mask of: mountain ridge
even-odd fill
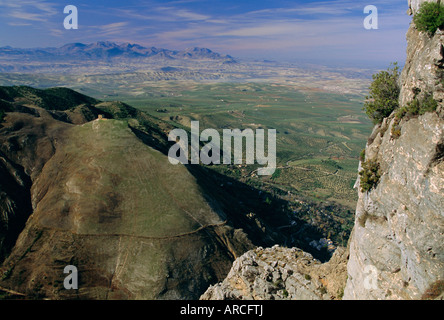
[[[182,50],[173,50],[154,47],[147,47],[137,44],[127,43],[119,43],[107,41],[99,41],[88,44],[80,43],[68,43],[59,47],[33,48],[14,48],[10,46],[0,47],[0,57],[10,57],[31,56],[36,59],[63,58],[79,58],[96,60],[120,58],[133,59],[144,59],[156,57],[158,58],[179,59],[200,59],[222,61],[230,63],[236,63],[236,61],[231,55],[222,55],[207,48],[195,47]]]

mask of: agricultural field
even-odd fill
[[[258,176],[253,172],[258,166],[212,166],[213,169],[254,185],[263,187],[283,190],[289,194],[299,195],[317,201],[332,201],[353,209],[358,196],[353,187],[356,179],[360,152],[364,147],[372,126],[362,110],[363,97],[356,95],[335,94],[316,90],[300,90],[288,85],[268,83],[209,83],[205,84],[171,85],[170,90],[165,86],[158,87],[158,92],[148,99],[119,95],[119,99],[154,116],[181,126],[189,127],[192,120],[199,120],[201,130],[206,128],[223,129],[259,129],[277,129],[277,169],[272,176]]]
[[[365,145],[373,126],[362,110],[364,95],[335,93],[309,88],[302,89],[294,85],[268,82],[240,83],[216,83],[166,82],[140,89],[139,97],[119,90],[117,98],[153,116],[183,128],[190,128],[190,121],[199,120],[200,131],[206,128],[215,128],[222,134],[222,129],[277,129],[277,169],[272,176],[258,176],[255,171],[260,165],[214,165],[207,167],[215,172],[236,180],[285,203],[281,210],[285,214],[316,227],[322,235],[332,239],[336,245],[345,245],[352,228],[357,197],[357,190],[353,188],[358,175],[359,155]],[[261,201],[266,208],[272,200],[265,196]]]
[[[65,86],[102,101],[121,101],[168,123],[170,127],[190,128],[190,121],[199,120],[200,131],[208,128],[217,129],[221,134],[223,129],[276,129],[277,169],[272,176],[258,176],[255,171],[260,165],[214,165],[206,167],[217,177],[218,188],[232,188],[233,199],[227,201],[248,216],[256,216],[259,212],[249,212],[247,208],[262,206],[262,211],[267,211],[278,202],[279,211],[290,219],[294,218],[295,225],[285,232],[290,234],[300,232],[299,220],[315,227],[322,236],[332,239],[336,245],[345,245],[353,225],[358,191],[353,188],[358,176],[359,154],[363,149],[373,126],[362,109],[368,83],[365,76],[323,72],[302,73],[295,69],[292,77],[283,77],[284,67],[275,78],[224,80],[189,80],[167,79],[167,72],[161,76],[166,79],[156,80],[144,74],[133,74],[69,75],[65,76],[55,75],[0,74],[0,81],[9,85],[24,84],[39,87]],[[228,186],[222,177],[240,182],[239,189],[233,184]],[[256,192],[249,200],[243,185]]]

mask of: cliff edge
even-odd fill
[[[350,240],[347,284],[344,293],[344,299],[414,299],[442,297],[442,291],[444,276],[444,143],[444,112],[443,95],[444,37],[443,32],[439,30],[432,36],[418,30],[412,22],[407,33],[407,59],[401,75],[401,90],[399,100],[400,107],[404,106],[416,99],[430,95],[438,104],[436,111],[398,119],[395,112],[374,128],[366,146],[365,159],[379,164],[381,176],[377,185],[369,191],[362,192],[359,187],[359,198],[356,211],[355,224]],[[415,14],[423,1],[413,1],[409,2],[409,14]]]

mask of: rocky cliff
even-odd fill
[[[444,283],[444,118],[443,88],[444,62],[443,32],[439,30],[432,36],[419,32],[412,23],[407,34],[407,60],[401,75],[400,107],[406,106],[415,99],[421,100],[430,95],[438,104],[436,110],[419,115],[409,115],[401,119],[395,116],[395,112],[374,128],[366,146],[365,159],[378,164],[380,177],[378,184],[368,191],[361,191],[358,178],[356,185],[359,195],[356,211],[355,224],[347,249],[339,248],[329,262],[322,264],[296,248],[288,249],[277,247],[266,249],[259,248],[249,252],[237,259],[227,277],[223,282],[209,288],[200,299],[401,299],[442,298]],[[409,14],[417,13],[422,0],[409,0]]]
[[[404,118],[399,121],[394,114],[384,120],[382,124],[375,127],[366,147],[365,158],[379,163],[381,176],[378,184],[368,192],[360,192],[356,212],[356,219],[350,242],[350,255],[348,265],[348,278],[343,299],[420,299],[432,291],[439,296],[444,278],[444,248],[443,244],[444,224],[444,120],[443,88],[444,36],[440,29],[432,37],[417,30],[412,22],[407,34],[407,60],[401,75],[400,107],[405,106],[416,98],[432,95],[439,104],[435,112],[428,112],[422,115]],[[411,15],[416,13],[422,1],[409,1]],[[394,135],[394,125],[400,130],[398,135]]]
[[[307,300],[323,300],[340,299],[343,294],[343,290],[346,277],[346,258],[348,254],[344,248],[338,248],[329,262],[323,263],[313,258],[312,255],[297,248],[287,248],[276,245],[271,248],[265,248],[259,247],[244,254],[235,261],[229,273],[223,282],[210,287],[201,297],[202,300],[284,300],[288,299]]]

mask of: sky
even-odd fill
[[[406,54],[406,34],[411,18],[407,14],[407,0],[306,0],[302,1],[296,0],[175,0],[171,1],[131,0],[0,0],[0,47],[9,46],[22,48],[59,46],[74,42],[89,43],[99,41],[107,41],[136,43],[145,46],[180,50],[190,47],[205,47],[222,54],[229,54],[238,58],[264,59],[281,61],[304,62],[339,65],[386,66],[395,61],[404,63]],[[78,29],[65,30],[63,22],[67,14],[63,13],[65,5],[75,5],[78,11]],[[363,13],[366,5],[374,5],[378,11],[378,29],[365,29],[363,21],[370,13]]]

